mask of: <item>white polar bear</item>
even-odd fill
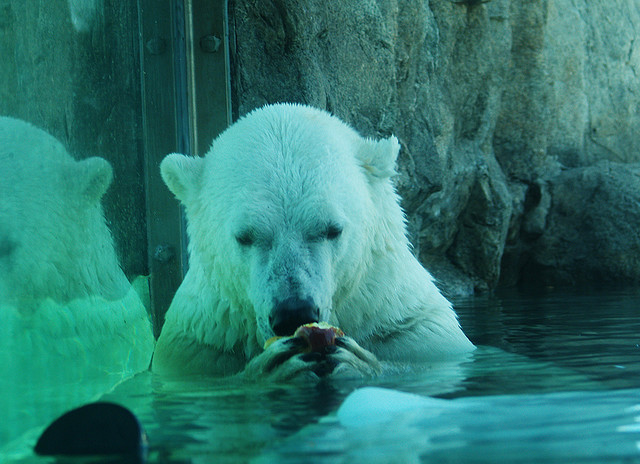
[[[110,231],[103,215],[101,200],[112,180],[112,168],[106,160],[97,156],[77,161],[69,155],[63,145],[48,133],[26,122],[10,117],[0,117],[0,392],[0,408],[3,412],[3,420],[0,424],[0,448],[26,430],[50,421],[65,410],[90,400],[112,388],[123,380],[149,367],[155,342],[147,310],[120,267]]]
[[[375,354],[381,360],[412,361],[450,359],[475,349],[460,328],[450,304],[437,289],[432,278],[411,253],[399,200],[392,183],[399,146],[396,137],[377,141],[360,137],[354,130],[330,114],[304,105],[278,104],[257,109],[220,134],[204,158],[172,154],[164,159],[160,168],[164,181],[185,207],[188,223],[190,267],[171,305],[154,354],[153,369],[158,372],[173,373],[202,372],[222,375],[241,372],[285,377],[305,372],[325,374],[338,366],[350,366],[367,373],[377,370]],[[275,335],[290,335],[299,325],[314,321],[326,321],[346,332],[334,352],[322,357],[298,354],[299,347],[284,338],[263,351],[264,341]]]
[[[121,298],[130,290],[130,285],[118,262],[111,234],[105,222],[100,201],[112,181],[112,168],[104,158],[93,157],[78,161],[72,158],[60,142],[44,131],[26,122],[11,117],[0,117],[0,254],[0,300],[5,301],[50,298],[59,303],[65,303],[75,298],[98,296],[111,300]]]

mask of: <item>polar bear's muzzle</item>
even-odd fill
[[[319,308],[311,297],[303,299],[296,297],[290,297],[284,300],[276,302],[269,316],[269,323],[275,335],[280,336],[292,335],[298,327],[305,324],[315,322],[319,322]]]

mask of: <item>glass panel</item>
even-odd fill
[[[71,406],[88,401],[130,375],[148,368],[154,342],[150,318],[144,303],[148,302],[147,267],[147,238],[144,166],[148,161],[145,155],[139,37],[139,10],[136,2],[104,2],[100,0],[0,0],[0,174],[0,410],[6,413],[0,422],[0,457],[10,441],[32,427],[48,421]]]

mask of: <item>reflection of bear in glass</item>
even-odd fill
[[[2,300],[50,298],[60,303],[87,296],[100,296],[110,300],[122,298],[131,287],[118,263],[111,235],[104,218],[100,201],[112,181],[112,168],[106,160],[96,157],[76,161],[67,152],[60,142],[45,132],[23,121],[7,117],[0,117],[0,170],[2,177],[0,184],[0,215],[3,224],[0,233],[0,280],[5,284]]]
[[[45,132],[25,122],[7,117],[0,117],[0,377],[2,384],[0,410],[7,412],[0,425],[0,443],[5,443],[31,427],[40,426],[55,413],[96,397],[127,378],[148,368],[154,346],[154,338],[146,308],[120,268],[100,202],[112,179],[112,168],[106,160],[95,157],[76,162],[59,142]]]

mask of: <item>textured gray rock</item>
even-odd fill
[[[605,252],[599,241],[610,235],[588,232],[580,221],[557,222],[566,180],[573,170],[604,169],[601,160],[629,163],[640,161],[640,43],[636,39],[640,24],[640,0],[495,0],[491,1],[409,0],[348,0],[337,2],[318,0],[234,0],[230,10],[234,28],[233,79],[234,108],[239,116],[264,103],[295,100],[328,109],[368,136],[386,136],[394,132],[402,144],[397,182],[408,218],[411,238],[417,254],[449,293],[461,293],[529,280],[532,268],[545,268],[546,281],[564,283],[601,279],[602,275],[572,257],[577,248],[554,234],[567,234],[591,242],[591,246]],[[640,282],[640,264],[628,259],[627,271],[616,273],[621,280]],[[620,234],[619,242],[639,240],[628,228],[614,227]],[[623,177],[627,171],[622,167],[607,171]],[[640,205],[628,202],[626,208],[640,211]],[[611,203],[621,199],[612,193],[606,197]]]
[[[532,284],[557,285],[595,282],[614,283],[640,281],[640,164],[624,164],[602,161],[592,166],[569,169],[554,179],[551,189],[552,203],[546,221],[546,226],[532,248],[532,256],[523,273],[523,280]]]

